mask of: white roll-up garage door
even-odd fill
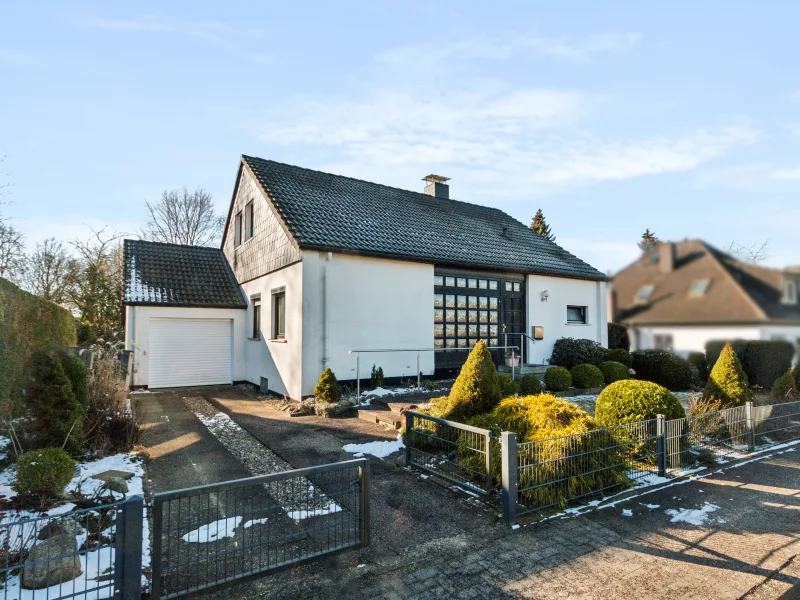
[[[150,318],[149,366],[148,385],[152,388],[223,384],[232,384],[232,319]]]

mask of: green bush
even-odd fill
[[[630,339],[627,327],[619,323],[608,322],[608,345],[609,349],[622,349],[626,351],[630,350]]]
[[[614,361],[606,361],[600,364],[599,368],[603,376],[605,384],[610,384],[617,381],[630,379],[630,375],[627,365]]]
[[[604,352],[604,361],[612,361],[621,363],[629,368],[633,368],[633,358],[630,352],[624,349],[606,349]]]
[[[747,377],[731,344],[727,344],[723,349],[710,373],[703,395],[704,399],[715,399],[720,401],[723,407],[727,408],[743,404],[752,400],[753,394],[748,385]]]
[[[717,340],[711,340],[706,345],[706,352],[709,365],[715,364],[724,346],[730,343],[740,362],[750,385],[770,389],[779,377],[791,368],[795,350],[794,344],[784,340],[746,340],[738,339],[733,341]]]
[[[76,399],[85,412],[88,408],[89,403],[88,390],[88,375],[86,367],[82,360],[78,356],[62,350],[59,356],[64,373],[70,381],[73,393]]]
[[[524,396],[537,394],[541,393],[541,382],[537,376],[532,374],[526,374],[521,377],[519,385],[520,390],[519,394]]]
[[[547,369],[544,376],[544,382],[547,390],[553,392],[559,392],[568,390],[572,385],[572,377],[569,370],[564,367],[558,366],[554,366]]]
[[[370,382],[373,389],[383,386],[384,382],[384,373],[382,367],[378,367],[373,363]]]
[[[483,341],[479,341],[470,353],[451,389],[446,414],[446,418],[462,422],[474,416],[491,411],[502,399],[502,395],[497,371],[488,348]]]
[[[504,374],[498,374],[498,381],[500,388],[502,397],[504,398],[516,395],[517,393],[517,385],[513,378],[510,375],[502,373]]]
[[[71,455],[75,456],[82,451],[84,440],[83,422],[86,410],[76,399],[69,379],[64,371],[59,353],[53,352],[37,351],[32,355],[28,373],[28,382],[25,399],[28,416],[25,426],[26,441],[37,448],[62,447]]]
[[[697,370],[698,372],[699,381],[703,383],[707,380],[709,373],[709,369],[706,355],[702,352],[690,352],[687,359]]]
[[[588,364],[581,364],[573,367],[570,371],[571,378],[574,386],[579,389],[587,389],[596,388],[602,386],[604,382],[604,377],[602,371],[596,366]]]
[[[775,403],[792,402],[800,400],[800,365],[789,370],[776,380],[770,393],[770,402]]]
[[[604,360],[604,349],[596,342],[586,339],[560,338],[555,342],[550,362],[553,365],[560,366],[570,369],[579,364],[586,364],[597,365]]]
[[[677,398],[664,387],[648,381],[624,380],[610,384],[600,394],[597,400],[595,410],[595,417],[599,426],[608,427],[651,419],[662,413],[668,420],[681,418],[685,416],[684,410]]]
[[[7,413],[12,404],[18,404],[20,391],[24,386],[25,370],[34,351],[72,346],[76,345],[76,332],[73,316],[68,310],[54,303],[23,291],[7,280],[0,278],[0,410]]]
[[[655,383],[674,391],[681,391],[690,389],[699,382],[699,376],[697,370],[690,362],[664,350],[641,350],[632,353],[634,370],[637,378]]]
[[[334,403],[339,401],[341,397],[341,390],[338,381],[336,377],[330,368],[326,368],[322,373],[313,391],[316,398],[325,402]]]
[[[18,494],[28,494],[45,490],[57,496],[63,494],[65,488],[74,476],[76,464],[69,454],[59,448],[46,448],[27,452],[17,459],[17,470],[16,479],[12,486]]]

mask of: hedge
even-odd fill
[[[0,410],[7,411],[19,398],[26,366],[34,351],[73,346],[77,343],[74,318],[68,310],[54,303],[23,291],[7,280],[0,278]]]
[[[598,365],[605,359],[604,348],[594,341],[586,339],[560,338],[555,342],[550,362],[550,364],[564,367],[568,369],[580,364],[585,364]]]
[[[500,387],[501,393],[503,398],[513,396],[517,394],[517,385],[512,376],[504,373],[502,374],[498,374],[498,383]]]
[[[619,323],[609,322],[608,325],[608,345],[609,349],[622,349],[626,351],[630,351],[630,338],[627,327]]]
[[[637,378],[655,383],[674,391],[686,391],[699,382],[699,376],[697,370],[690,362],[664,350],[643,350],[633,352],[633,367]]]
[[[738,339],[734,340],[710,340],[706,345],[707,365],[715,364],[724,346],[729,342],[740,361],[750,385],[771,389],[776,380],[791,367],[795,352],[795,347],[791,342],[783,340],[749,340]]]
[[[698,371],[699,381],[704,383],[707,379],[709,374],[709,367],[706,354],[702,352],[690,352],[687,358],[688,361],[695,366]]]
[[[602,386],[604,382],[603,372],[596,366],[588,364],[580,364],[572,368],[570,372],[574,386],[579,389],[587,389],[596,388]]]
[[[770,403],[774,404],[788,402],[792,402],[800,400],[800,366],[796,366],[785,373],[776,380],[770,393]]]
[[[621,363],[629,368],[633,368],[633,358],[631,354],[628,350],[616,348],[618,349],[606,349],[604,352],[604,361],[612,361]]]

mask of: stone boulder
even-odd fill
[[[82,532],[82,527],[71,517],[65,517],[51,521],[37,533],[38,540],[47,540],[62,535],[74,539],[78,534]]]
[[[127,494],[129,489],[127,484],[125,480],[121,478],[117,477],[109,477],[105,482],[103,486],[106,489],[112,492],[123,494]]]
[[[22,587],[26,589],[40,589],[70,581],[78,577],[83,573],[79,556],[78,556],[76,539],[67,535],[58,535],[48,539],[39,541],[32,547],[27,556],[25,562],[35,564],[28,564],[22,570]]]

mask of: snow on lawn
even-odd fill
[[[243,519],[241,516],[234,516],[212,522],[204,525],[187,533],[181,538],[184,542],[193,543],[207,543],[216,541],[220,539],[233,537],[235,534],[235,530]]]
[[[719,506],[706,502],[698,509],[668,509],[664,512],[671,517],[671,523],[683,522],[699,526],[703,525],[708,521],[710,514],[719,509]]]
[[[401,435],[398,435],[397,440],[391,441],[375,441],[362,444],[348,444],[343,446],[343,450],[347,452],[362,456],[368,454],[376,457],[382,459],[405,448]]]
[[[362,397],[381,397],[401,395],[432,392],[447,391],[447,388],[431,389],[420,387],[401,388],[389,389],[381,387],[378,387],[372,390],[363,391],[361,394]]]

